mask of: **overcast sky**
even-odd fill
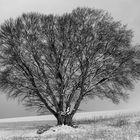
[[[123,24],[127,24],[129,28],[133,30],[134,32],[134,40],[133,38],[134,43],[139,43],[140,45],[140,39],[139,41],[140,35],[140,0],[0,0],[0,24],[1,24],[6,20],[10,18],[15,18],[23,13],[30,12],[37,12],[45,14],[62,14],[66,12],[70,12],[73,9],[77,7],[89,7],[93,8],[103,9],[107,11],[113,16],[115,20],[120,20]],[[118,105],[114,105],[114,104],[107,100],[103,100],[95,99],[94,100],[89,102],[85,100],[85,103],[80,107],[85,111],[89,111],[106,110],[123,109],[127,109],[132,108],[130,109],[140,108],[140,82],[138,83],[137,83],[134,90],[130,92],[131,94],[130,98],[127,103],[122,102]],[[25,108],[21,105],[19,105],[17,101],[9,100],[7,100],[5,95],[0,95],[0,118],[23,116],[35,115],[37,113],[29,111],[25,111]]]

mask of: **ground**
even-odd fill
[[[31,118],[30,119],[26,118],[22,119],[24,118],[8,119],[0,120],[0,140],[140,140],[140,110],[130,111],[126,110],[128,111],[118,111],[98,112],[94,112],[80,113],[76,114],[74,120],[75,122],[78,126],[78,128],[73,128],[64,125],[60,127],[60,126],[55,127],[56,121],[52,119],[51,115],[49,120],[48,118],[45,121],[45,116],[42,117],[42,120],[39,116],[35,119]],[[38,134],[36,133],[38,129],[43,128],[50,127],[48,126],[53,126],[47,131],[46,131],[42,134]],[[32,119],[33,121],[29,120]]]

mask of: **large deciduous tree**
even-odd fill
[[[56,118],[59,125],[63,124],[72,125],[72,119],[84,98],[88,98],[92,99],[96,96],[100,98],[106,98],[111,99],[114,103],[118,103],[122,99],[126,99],[127,97],[126,91],[133,88],[133,83],[140,79],[140,59],[139,54],[140,50],[139,47],[132,44],[132,31],[127,29],[127,27],[119,22],[116,22],[106,11],[87,8],[78,8],[69,13],[60,16],[37,14],[39,13],[27,13],[15,19],[11,19],[4,22],[0,27],[0,88],[9,98],[18,98],[27,107],[32,107],[42,112],[50,111]]]

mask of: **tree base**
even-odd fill
[[[55,126],[60,126],[64,125],[69,126],[75,128],[77,128],[79,126],[75,124],[72,119],[72,116],[68,115],[68,116],[63,115],[59,115],[56,117],[57,121],[57,125]],[[44,132],[49,130],[52,126],[46,125],[47,126],[43,126],[37,130],[37,134],[40,134],[44,133]]]
[[[58,115],[57,120],[57,125],[65,125],[72,126],[73,125],[72,116],[68,115],[69,116],[62,115]]]
[[[47,131],[51,129],[53,126],[45,125],[47,126],[43,126],[41,127],[37,130],[37,134],[42,134]],[[72,124],[74,125],[69,126],[73,128],[78,128],[78,125]],[[63,125],[56,125],[57,128],[57,126],[61,127],[62,126],[63,128]],[[52,129],[53,132],[55,132],[55,128],[54,130]],[[64,125],[67,126],[69,125]]]

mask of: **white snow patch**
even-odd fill
[[[9,139],[13,137],[24,137],[24,136],[28,137],[29,135],[29,137],[38,136],[37,134],[36,136],[36,131],[34,130],[1,130],[0,133],[0,139],[4,138],[5,139]]]
[[[74,134],[77,133],[86,132],[86,129],[79,128],[75,128],[65,125],[61,125],[63,126],[56,126],[51,128],[47,131],[42,134],[42,136],[51,135],[53,135],[56,134],[54,135],[59,134],[72,134],[70,133]]]
[[[37,134],[37,132],[36,134],[37,130],[19,130],[13,131],[15,130],[11,131],[5,130],[0,130],[0,139],[5,138],[5,139],[9,139],[13,137],[24,137],[22,138],[29,137],[40,137],[38,136],[45,137],[49,136],[53,137],[57,135],[58,134],[73,134],[71,135],[85,133],[87,130],[83,128],[84,129],[80,128],[73,128],[69,126],[65,125],[61,125],[63,126],[56,126],[51,128],[42,134]]]

